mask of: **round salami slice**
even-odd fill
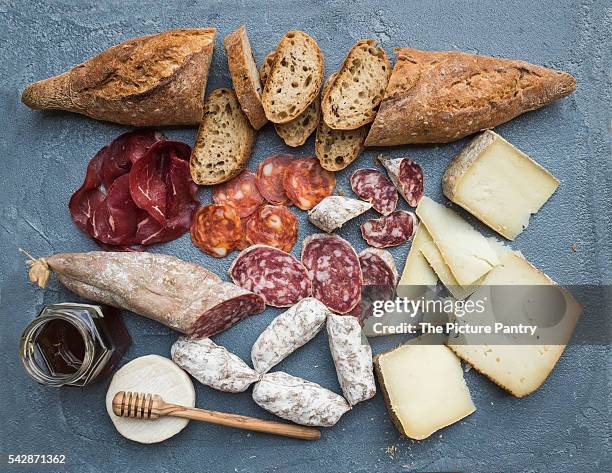
[[[361,295],[361,288],[363,280],[358,257],[350,243],[336,235],[314,234],[305,239],[302,248],[301,260],[306,268],[313,287],[313,296],[325,304],[331,311],[341,314],[348,314],[359,304]]]
[[[256,175],[256,185],[261,195],[269,202],[276,205],[285,205],[291,202],[287,195],[283,186],[283,181],[285,170],[294,158],[290,155],[273,155],[266,158],[259,164]]]
[[[226,204],[210,204],[201,208],[195,215],[191,228],[191,234],[192,240],[196,246],[209,255],[216,257],[224,257],[230,252],[238,247],[243,238],[243,234],[241,225],[241,221],[233,206]]]
[[[309,210],[314,207],[326,197],[332,195],[336,182],[334,174],[323,169],[316,158],[312,157],[295,158],[287,168],[284,175],[283,185],[288,197],[294,205],[303,210]]]
[[[236,257],[229,270],[229,274],[235,284],[247,290],[260,295],[265,299],[267,305],[278,307],[289,307],[301,300],[311,295],[312,287],[305,268],[295,257],[279,249],[265,245],[254,245],[243,251]]]
[[[378,161],[385,167],[391,180],[409,205],[416,208],[424,192],[424,178],[422,169],[418,164],[408,157],[392,159],[381,155],[377,157]]]
[[[393,212],[396,208],[398,200],[398,194],[396,188],[382,172],[376,169],[369,168],[356,170],[350,177],[350,184],[353,192],[363,200],[372,203],[373,208],[378,212],[384,215],[388,215]]]
[[[252,244],[262,244],[272,246],[287,252],[291,251],[297,240],[298,230],[298,222],[296,217],[286,206],[263,205],[249,218],[246,224],[246,240]]]
[[[412,239],[416,230],[417,224],[417,219],[414,213],[405,211],[395,211],[389,215],[374,219],[368,220],[361,225],[361,232],[363,237],[369,245],[378,248],[384,248],[399,245]]]
[[[256,177],[252,172],[245,170],[233,179],[215,187],[212,194],[212,200],[217,204],[229,204],[234,206],[239,217],[243,218],[253,214],[258,207],[264,203],[264,199],[260,193],[256,184]]]

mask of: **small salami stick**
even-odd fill
[[[259,206],[264,203],[264,199],[260,193],[256,184],[256,176],[251,172],[246,170],[234,178],[222,184],[215,186],[212,195],[213,202],[217,204],[228,204],[233,206],[241,219],[250,216]]]
[[[288,310],[276,317],[260,335],[252,347],[251,356],[254,369],[259,373],[265,373],[292,353],[312,339],[322,328],[329,312],[323,304],[316,299],[309,297],[299,302]]]
[[[424,178],[422,170],[418,164],[408,157],[393,159],[380,155],[376,158],[385,168],[391,180],[409,205],[416,208],[424,192]]]
[[[303,157],[294,159],[285,171],[283,185],[287,195],[294,205],[303,210],[309,210],[314,207],[326,197],[332,195],[336,182],[334,174],[323,169],[316,158],[312,157]]]
[[[260,295],[266,300],[266,304],[275,307],[288,307],[292,306],[301,300],[311,295],[312,287],[305,268],[295,257],[279,249],[264,245],[254,245],[241,252],[232,263],[228,273],[236,285]]]
[[[308,218],[311,223],[326,232],[330,233],[337,229],[342,227],[344,223],[358,216],[371,208],[372,204],[358,200],[348,198],[341,196],[329,196],[324,199],[311,210],[308,213]]]
[[[351,312],[359,302],[361,297],[362,275],[357,254],[350,243],[336,235],[314,234],[306,238],[303,243],[301,258],[302,262],[306,268],[313,285],[313,296],[325,304],[331,311],[341,314],[346,314]]]
[[[344,398],[333,392],[315,383],[288,374],[284,372],[265,373],[260,382],[255,384],[252,395],[254,401],[262,408],[280,417],[302,425],[328,427],[335,425],[343,414],[351,409]]]
[[[263,205],[249,218],[246,224],[246,240],[252,244],[261,244],[275,247],[287,252],[291,251],[297,240],[298,230],[298,222],[296,217],[286,206]]]
[[[173,361],[197,380],[203,384],[221,391],[235,393],[244,391],[252,384],[259,380],[260,376],[241,359],[221,346],[217,345],[208,338],[198,339],[193,339],[181,337],[171,346],[171,356]]]
[[[215,257],[224,257],[239,246],[243,238],[242,228],[240,219],[233,206],[225,204],[210,204],[201,208],[195,215],[191,228],[191,235],[193,243],[204,252]]]
[[[276,205],[287,205],[291,202],[285,191],[283,184],[284,173],[287,167],[294,159],[291,155],[284,155],[273,155],[266,158],[259,164],[256,175],[256,184],[262,196],[270,203]]]
[[[361,225],[361,232],[363,237],[369,245],[378,248],[385,248],[399,245],[413,238],[418,223],[417,218],[412,212],[402,211],[395,211],[390,215],[368,220]]]
[[[344,316],[332,314],[327,319],[327,330],[330,350],[336,370],[337,376],[345,398],[351,406],[371,398],[375,395],[376,389],[373,371],[372,352],[371,348],[367,341],[362,339],[361,327],[356,318],[349,316]]]
[[[350,184],[354,193],[362,199],[368,202],[372,203],[373,208],[378,212],[384,215],[388,215],[396,209],[398,198],[398,194],[396,189],[392,182],[387,179],[382,172],[376,169],[367,168],[369,169],[360,169],[354,172],[350,178]]]

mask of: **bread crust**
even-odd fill
[[[241,107],[254,129],[258,130],[264,126],[268,121],[265,115],[261,100],[261,93],[262,89],[259,74],[253,75],[248,63],[248,58],[252,58],[253,54],[249,44],[245,27],[244,25],[239,28],[228,35],[224,39],[224,44],[227,56],[228,66],[236,94]],[[256,64],[254,69],[257,71]]]
[[[525,112],[539,108],[572,93],[576,87],[576,80],[570,74],[517,60],[475,55],[459,52],[434,52],[405,48],[396,49],[397,59],[385,95],[366,141],[366,146],[388,146],[418,143],[442,143],[454,141],[479,131],[497,126]]]
[[[204,94],[214,46],[215,28],[201,29],[179,29],[131,39],[110,48],[89,59],[65,73],[28,85],[22,95],[22,102],[33,109],[59,109],[79,113],[95,119],[133,126],[195,125],[202,119]]]

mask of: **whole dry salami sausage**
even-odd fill
[[[331,311],[341,314],[350,313],[360,301],[362,281],[362,275],[357,254],[350,243],[336,235],[316,234],[305,238],[302,248],[301,260],[307,270],[313,285],[313,296],[325,304]]]
[[[264,199],[260,193],[256,184],[256,177],[252,172],[245,170],[233,179],[215,187],[212,194],[213,201],[217,204],[230,204],[235,208],[236,212],[240,218],[247,217],[254,213],[259,206],[264,203]]]
[[[398,194],[394,185],[386,178],[382,172],[376,169],[367,168],[358,170],[353,173],[350,178],[350,184],[354,193],[362,199],[368,202],[372,203],[373,208],[378,212],[384,215],[388,215],[396,209],[398,198]]]
[[[361,225],[361,232],[363,237],[369,245],[378,248],[384,248],[399,245],[412,239],[416,230],[417,224],[417,219],[414,213],[405,211],[396,211],[387,216],[383,216],[377,219],[372,219],[368,220]]]
[[[254,401],[262,408],[280,417],[302,425],[328,427],[335,425],[343,414],[351,409],[344,398],[333,392],[315,383],[288,374],[284,372],[272,372],[264,375],[260,381],[254,385],[252,396]]]
[[[269,202],[276,205],[285,205],[290,203],[290,199],[287,195],[283,186],[283,180],[286,168],[294,158],[290,155],[284,155],[273,155],[266,158],[259,164],[256,175],[256,184],[262,196]]]
[[[392,300],[395,295],[395,288],[397,284],[398,275],[395,263],[393,257],[388,251],[375,248],[367,248],[358,254],[363,277],[362,299],[358,310],[350,314],[357,316],[362,324],[368,318],[373,314],[374,301],[381,301]]]
[[[391,180],[407,202],[412,207],[416,208],[424,192],[424,177],[421,167],[411,159],[407,157],[393,159],[380,155],[377,159],[386,169]]]
[[[291,251],[297,240],[298,232],[298,222],[296,217],[286,206],[263,205],[249,218],[246,224],[246,240],[252,244],[262,244],[275,247],[287,252]]]
[[[241,252],[236,258],[230,267],[229,274],[234,283],[245,289],[260,295],[266,300],[266,304],[276,307],[289,307],[301,300],[311,295],[312,287],[305,268],[295,257],[279,249],[265,245],[254,245]]]
[[[215,257],[223,257],[233,250],[239,248],[243,238],[243,231],[240,219],[233,206],[225,204],[210,204],[203,207],[196,213],[191,228],[191,234],[192,240],[197,247],[208,254]]]
[[[283,181],[283,186],[291,202],[299,208],[303,210],[310,210],[326,197],[332,194],[336,183],[334,174],[323,169],[316,158],[312,157],[294,158],[287,168],[286,168]]]

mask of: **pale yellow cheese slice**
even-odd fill
[[[378,355],[375,360],[376,372],[383,391],[388,410],[397,428],[404,435],[417,440],[425,439],[438,430],[454,423],[473,413],[476,409],[471,399],[469,391],[463,377],[463,372],[459,359],[445,345],[431,344],[419,344],[419,339],[415,339],[391,351]]]
[[[438,280],[434,272],[426,260],[421,252],[422,245],[432,241],[431,237],[424,226],[425,225],[419,224],[412,242],[400,280],[399,286],[410,285],[435,286]]]

